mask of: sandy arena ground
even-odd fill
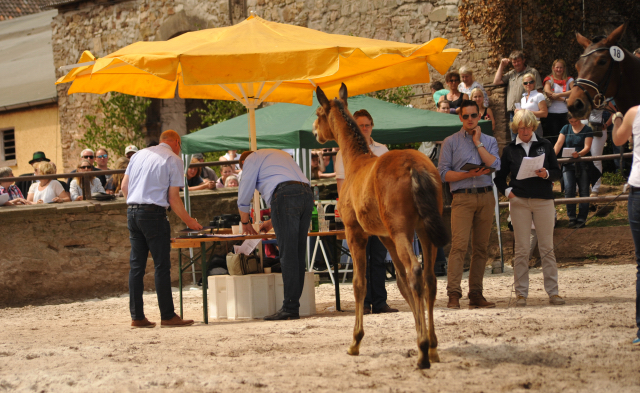
[[[532,270],[529,303],[526,308],[508,307],[512,279],[510,267],[504,275],[485,275],[485,296],[497,302],[498,308],[485,310],[467,310],[465,299],[461,310],[446,310],[445,280],[440,277],[435,315],[441,362],[426,370],[417,370],[414,321],[394,282],[388,284],[389,304],[402,310],[396,314],[365,316],[365,335],[359,358],[346,355],[354,323],[354,312],[334,312],[333,286],[322,285],[316,289],[318,315],[299,320],[278,322],[252,321],[218,321],[177,329],[129,329],[128,296],[63,304],[0,309],[0,391],[67,392],[126,392],[147,391],[218,392],[241,391],[272,392],[369,391],[392,392],[424,391],[455,392],[532,391],[553,392],[640,392],[640,346],[630,346],[634,333],[635,265],[593,265],[560,269],[561,294],[568,300],[565,306],[551,307],[542,288],[542,275],[539,269]],[[202,321],[200,291],[186,291],[186,317]],[[160,322],[154,292],[144,296],[149,320]],[[354,310],[352,288],[347,285],[341,287],[342,309]]]

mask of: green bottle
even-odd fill
[[[314,203],[314,205],[312,213],[312,232],[317,232],[319,228],[318,221],[318,212],[317,208]]]

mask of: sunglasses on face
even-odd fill
[[[92,169],[92,166],[81,166],[78,168],[83,169]]]
[[[536,83],[533,81],[527,81],[529,82],[523,82],[523,85],[528,85]]]
[[[460,79],[451,79],[447,82],[450,83],[455,82],[459,83],[460,81]]]
[[[91,159],[95,158],[94,157],[93,155],[85,155],[87,156],[82,156],[82,158]]]
[[[102,154],[104,155],[97,155],[96,158],[108,158],[108,155],[106,154]]]
[[[474,119],[478,117],[478,114],[477,113],[473,113],[473,114],[462,115],[462,117],[465,121],[466,120],[470,117]]]

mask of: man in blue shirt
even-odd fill
[[[280,150],[272,149],[255,150],[242,153],[239,161],[242,173],[238,194],[238,205],[243,233],[257,235],[250,221],[250,213],[252,197],[256,189],[260,192],[267,205],[271,207],[271,220],[264,222],[259,230],[267,232],[273,228],[276,235],[279,249],[284,289],[284,299],[282,307],[278,312],[263,319],[268,320],[276,320],[299,319],[299,300],[304,286],[306,242],[314,203],[309,181],[289,154]]]
[[[144,278],[149,251],[154,261],[155,275],[155,284],[159,307],[161,312],[161,327],[176,327],[192,325],[194,320],[183,320],[175,313],[171,287],[170,267],[170,244],[171,230],[166,209],[171,208],[189,228],[196,230],[203,228],[195,219],[191,218],[185,209],[179,194],[180,187],[184,187],[184,173],[182,160],[178,156],[181,150],[180,136],[174,130],[167,130],[161,134],[159,145],[144,149],[133,155],[122,180],[122,190],[128,205],[127,215],[131,246],[129,284],[132,328],[153,328],[156,324],[145,317],[143,305]]]
[[[495,307],[495,303],[488,302],[482,295],[483,287],[482,283],[487,260],[487,253],[495,203],[492,188],[493,184],[489,169],[478,169],[470,171],[460,170],[467,163],[482,165],[496,169],[501,168],[496,138],[481,133],[478,123],[479,119],[479,109],[475,101],[465,100],[460,106],[459,116],[463,126],[460,131],[446,138],[443,143],[438,166],[442,181],[449,182],[453,200],[451,206],[451,222],[452,240],[448,266],[448,277],[447,292],[449,299],[447,307],[456,309],[460,308],[459,300],[462,296],[461,284],[464,260],[467,250],[470,235],[472,239],[472,255],[469,276],[469,308]]]

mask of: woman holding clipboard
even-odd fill
[[[517,297],[516,306],[526,306],[529,282],[528,278],[531,228],[533,221],[535,225],[542,265],[545,289],[549,296],[549,304],[558,305],[564,304],[564,300],[559,296],[556,259],[553,250],[553,234],[555,215],[552,187],[554,181],[560,179],[561,173],[552,144],[546,139],[537,137],[534,132],[540,124],[531,111],[525,109],[516,112],[510,129],[518,136],[504,148],[501,160],[501,167],[496,173],[494,181],[499,191],[509,198],[509,206],[515,239],[514,284]],[[524,160],[544,155],[543,166],[528,174],[519,174]],[[511,181],[507,184],[507,176]]]

